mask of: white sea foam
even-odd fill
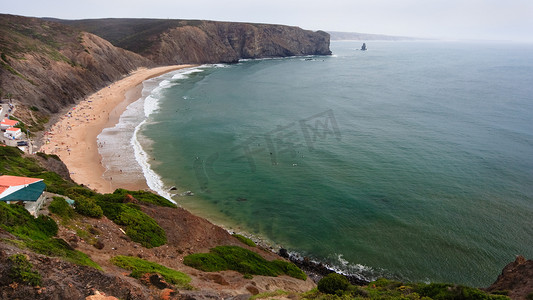
[[[183,79],[189,77],[186,75],[189,75],[195,73],[202,72],[203,70],[204,69],[196,68],[192,68],[190,69],[184,69],[184,70],[173,75],[172,79],[175,80]]]
[[[135,158],[137,162],[141,167],[144,175],[146,179],[147,184],[149,188],[156,192],[161,196],[173,202],[174,202],[171,197],[172,195],[165,190],[164,184],[161,177],[156,173],[152,169],[149,163],[150,158],[141,145],[139,141],[139,131],[142,127],[142,126],[148,121],[144,120],[136,127],[130,142],[134,150]]]
[[[354,264],[344,259],[342,254],[334,254],[334,259],[328,259],[328,262],[320,261],[314,259],[310,259],[310,261],[316,264],[323,264],[327,268],[336,272],[337,273],[349,276],[354,276],[362,280],[369,281],[373,281],[387,273],[385,270],[377,270],[368,266],[360,264]],[[304,260],[304,255],[298,252],[293,251],[289,251],[289,256],[300,260]]]
[[[153,79],[148,80],[143,83],[143,98],[139,101],[143,101],[144,113],[144,119],[135,128],[131,136],[130,143],[134,150],[134,157],[138,164],[141,168],[149,188],[170,201],[175,202],[172,198],[172,194],[169,192],[162,179],[152,168],[150,164],[150,157],[143,147],[150,147],[150,140],[142,135],[142,129],[144,125],[149,123],[149,117],[160,109],[160,99],[164,90],[178,84],[180,79],[186,79],[191,74],[204,71],[199,67],[194,68],[178,70]]]
[[[104,129],[101,134],[97,136],[97,141],[100,146],[99,151],[102,156],[102,162],[106,168],[106,172],[110,170],[117,171],[126,178],[131,178],[131,176],[138,176],[145,179],[149,188],[172,202],[171,195],[166,188],[162,179],[152,168],[150,164],[151,158],[143,147],[150,147],[150,140],[142,135],[142,129],[144,125],[149,123],[149,117],[160,109],[159,103],[164,90],[178,84],[180,80],[188,78],[188,75],[203,71],[207,65],[193,68],[177,70],[143,82],[142,97],[129,105],[119,119],[119,121],[114,127]],[[114,178],[113,182],[120,184],[120,178]]]

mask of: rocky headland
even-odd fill
[[[3,97],[16,98],[23,105],[34,107],[47,114],[56,113],[139,68],[163,65],[216,63],[233,63],[241,59],[296,56],[301,55],[329,55],[329,34],[322,31],[314,32],[291,26],[244,23],[205,21],[141,19],[104,19],[71,21],[52,19],[42,19],[0,14],[0,89]]]

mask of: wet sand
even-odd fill
[[[128,105],[141,97],[142,81],[179,69],[193,67],[193,65],[175,65],[148,69],[143,68],[89,96],[62,116],[43,137],[43,142],[40,151],[50,154],[57,154],[68,168],[74,181],[87,186],[101,193],[109,193],[120,187],[137,190],[148,188],[142,174],[136,174],[135,178],[131,178],[126,186],[114,183],[111,175],[104,178],[103,174],[106,170],[101,161],[101,156],[98,151],[97,138],[104,128],[112,127],[118,123],[120,116],[125,110]]]

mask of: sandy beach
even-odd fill
[[[127,187],[114,183],[112,179],[106,180],[103,176],[105,169],[101,161],[101,156],[98,151],[97,138],[104,128],[112,127],[117,123],[121,115],[129,104],[141,97],[142,81],[179,69],[193,67],[193,65],[175,65],[148,69],[144,68],[136,70],[126,77],[110,85],[91,95],[72,108],[59,119],[44,136],[42,146],[39,151],[49,154],[57,154],[68,168],[72,179],[79,184],[83,184],[101,193],[111,193],[118,187],[138,190],[147,188],[146,182],[138,178],[130,182]]]

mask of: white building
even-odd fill
[[[11,128],[7,128],[5,134],[4,132],[4,137],[11,139],[17,139],[21,137],[22,136],[22,132],[20,128],[10,127]]]

